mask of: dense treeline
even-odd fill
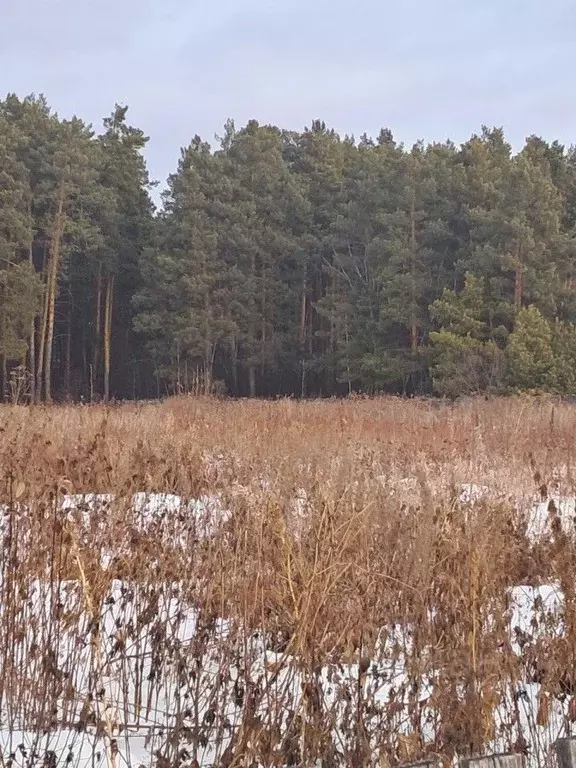
[[[51,112],[44,99],[8,97],[0,106],[0,335],[1,383],[5,397],[50,401],[54,398],[106,398],[116,392],[124,394],[130,391],[131,381],[139,378],[145,353],[142,341],[134,331],[132,297],[141,285],[140,260],[145,246],[153,241],[153,210],[147,188],[148,178],[141,152],[147,141],[142,132],[127,125],[125,108],[118,107],[104,122],[103,131],[98,137],[81,119],[61,120]]]
[[[169,178],[162,211],[155,213],[143,153],[147,137],[127,122],[126,108],[116,107],[98,135],[80,119],[61,120],[42,99],[10,96],[0,103],[0,378],[4,396],[37,401],[152,397],[159,393],[214,389],[237,395],[335,395],[352,391],[457,394],[528,389],[576,393],[576,152],[531,136],[515,155],[500,130],[483,130],[459,148],[450,142],[404,148],[384,129],[376,139],[340,137],[318,120],[300,134],[250,122],[240,131],[229,121],[215,151],[198,136],[183,150],[176,172]]]

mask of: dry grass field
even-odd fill
[[[30,765],[89,764],[179,766],[389,766],[435,754],[447,765],[461,757],[495,751],[522,751],[533,766],[549,764],[554,738],[569,733],[576,716],[576,512],[576,407],[544,399],[472,400],[455,405],[392,398],[299,402],[234,401],[184,398],[161,404],[0,409],[0,486],[2,553],[0,628],[0,747],[4,763]]]

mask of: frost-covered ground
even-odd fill
[[[18,626],[11,629],[12,663],[20,672],[0,732],[2,758],[27,767],[35,754],[42,765],[151,765],[159,755],[174,760],[185,750],[187,765],[209,766],[218,762],[245,715],[245,684],[247,679],[262,692],[255,709],[262,722],[278,722],[289,731],[301,704],[305,682],[296,659],[271,650],[260,633],[254,633],[235,646],[236,628],[221,619],[211,622],[208,634],[200,631],[201,616],[183,599],[178,583],[143,587],[116,580],[102,600],[98,634],[87,607],[81,583],[69,580],[57,586],[36,579],[20,597],[22,608]],[[383,712],[393,700],[398,712],[393,722],[398,733],[409,733],[412,726],[406,714],[408,701],[406,661],[411,645],[411,627],[384,627],[374,657],[364,664],[362,677],[357,664],[327,666],[320,670],[316,681],[325,699],[322,705],[333,713],[335,738],[341,740],[345,754],[346,729],[340,725],[350,720],[361,676],[363,696],[375,702],[366,730],[375,729]],[[175,523],[182,514],[190,521],[196,540],[212,536],[231,514],[217,497],[209,495],[185,504],[178,496],[163,494],[135,494],[131,507],[135,524],[142,530],[164,531],[176,547],[189,545],[189,533],[174,540]],[[563,594],[556,583],[537,587],[517,586],[510,591],[510,638],[519,657],[528,638],[531,643],[551,634],[562,635]],[[536,723],[540,685],[521,679],[510,684],[511,696],[517,701],[522,729],[531,735],[531,759],[536,766],[563,730],[566,704],[552,698],[546,724]],[[110,495],[65,496],[61,511],[89,529],[95,512],[105,525],[104,511],[115,500]],[[550,511],[549,500],[535,502],[528,514],[528,535],[535,539],[549,533]],[[417,695],[421,705],[421,725],[424,733],[432,734],[427,703],[434,686],[434,679],[423,679]],[[575,500],[559,497],[553,500],[566,531],[574,524]],[[297,492],[290,514],[296,527],[304,525],[308,500],[304,490]],[[490,490],[470,483],[462,487],[460,501],[468,505],[483,500]],[[57,711],[47,711],[46,681],[57,686]],[[497,711],[496,721],[505,726],[512,701]],[[101,564],[106,568],[113,556],[105,553]],[[499,752],[503,745],[496,739],[492,749]]]

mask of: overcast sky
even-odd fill
[[[418,139],[463,141],[484,124],[503,126],[515,147],[530,133],[576,144],[576,101],[573,90],[576,67],[576,3],[572,0],[395,0],[172,0],[0,0],[0,92],[43,93],[62,117],[76,113],[97,127],[116,102],[130,105],[129,119],[151,137],[147,155],[152,176],[161,181],[175,168],[180,149],[196,132],[211,141],[229,116],[239,125],[251,118],[298,130],[318,116],[342,133],[376,134],[383,125],[391,128],[397,140],[410,144]]]

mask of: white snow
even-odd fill
[[[489,488],[486,486],[480,485],[473,483],[465,483],[460,486],[460,503],[472,504],[486,498],[489,493]]]
[[[72,754],[71,765],[86,766],[95,759],[108,766],[110,742],[106,734],[97,735],[93,725],[80,733],[74,729],[91,692],[103,691],[93,702],[96,719],[112,723],[121,763],[150,765],[156,750],[173,757],[170,735],[181,712],[196,705],[200,724],[210,709],[225,713],[228,722],[219,748],[211,735],[196,757],[202,767],[214,764],[241,719],[242,709],[234,704],[233,690],[244,668],[254,682],[269,689],[269,695],[262,698],[258,711],[264,721],[280,717],[286,728],[288,713],[298,711],[304,681],[296,659],[267,650],[261,633],[255,633],[245,647],[238,647],[237,663],[229,668],[226,678],[221,678],[222,663],[229,664],[229,646],[224,647],[234,627],[219,619],[210,626],[209,638],[198,656],[194,649],[201,617],[181,599],[179,584],[142,588],[115,580],[102,605],[100,652],[96,656],[90,640],[90,625],[80,584],[73,581],[63,582],[58,589],[42,581],[34,581],[22,599],[22,623],[27,631],[13,647],[13,657],[21,672],[21,680],[13,694],[22,704],[0,731],[0,745],[4,758],[14,752],[15,763],[24,765],[26,758],[18,744],[24,744],[24,752],[53,750],[62,764]],[[378,718],[394,694],[398,710],[393,722],[396,734],[409,733],[412,726],[407,716],[408,692],[406,666],[412,644],[410,628],[396,625],[383,629],[367,672],[363,693],[375,703],[365,724],[369,733],[377,730]],[[538,587],[518,586],[510,591],[510,633],[516,652],[521,654],[517,629],[533,642],[548,634],[562,635],[563,596],[557,583]],[[26,725],[43,716],[43,700],[30,695],[28,681],[41,674],[41,662],[33,652],[34,646],[52,650],[57,668],[67,674],[68,693],[59,697],[58,720],[62,725],[47,732]],[[345,745],[347,731],[338,724],[345,722],[358,687],[359,664],[330,664],[322,668],[317,680],[324,697],[324,707],[332,712],[336,737]],[[545,728],[534,725],[539,685],[526,683],[521,685],[520,709],[522,726],[535,737],[534,754],[540,755],[561,732],[564,705],[553,701],[550,724]],[[433,673],[423,677],[416,695],[422,706],[421,720],[424,733],[432,736],[427,703],[433,689]],[[58,632],[50,640],[49,633],[56,604],[61,612]],[[506,722],[507,712],[501,707],[496,718]],[[162,627],[161,644],[155,640],[155,630]],[[270,669],[280,669],[272,685]]]
[[[557,516],[562,532],[572,536],[576,531],[576,497],[556,495],[552,495],[547,499],[535,502],[532,508],[527,515],[527,534],[529,538],[536,539],[553,534],[552,520]]]
[[[256,709],[263,722],[280,720],[286,730],[292,713],[299,711],[305,678],[296,658],[268,650],[261,632],[238,644],[235,663],[231,664],[229,642],[237,628],[219,618],[210,624],[206,638],[198,630],[204,618],[183,599],[179,583],[143,587],[115,580],[101,603],[101,634],[95,649],[86,599],[79,582],[67,581],[57,586],[37,579],[19,597],[21,608],[13,636],[12,660],[19,673],[11,693],[13,706],[8,709],[0,730],[0,756],[15,766],[29,766],[31,753],[37,752],[39,766],[48,750],[54,753],[57,765],[84,766],[110,763],[110,735],[117,741],[118,765],[151,766],[157,751],[173,759],[181,745],[170,740],[179,723],[192,728],[199,724],[207,733],[195,756],[202,768],[215,764],[242,718],[242,706],[235,702],[235,686],[248,678],[265,691]],[[365,723],[367,732],[377,732],[380,717],[393,700],[397,710],[392,720],[395,734],[408,734],[413,726],[407,715],[409,697],[421,704],[420,724],[424,734],[433,737],[431,696],[437,671],[423,673],[418,690],[409,692],[407,666],[411,652],[413,627],[398,624],[382,628],[361,692],[374,703]],[[186,501],[173,494],[137,493],[126,507],[137,530],[150,531],[177,547],[193,546],[193,542],[216,535],[231,514],[216,494]],[[561,638],[564,634],[562,590],[557,582],[538,586],[517,586],[509,591],[509,625],[512,648],[520,659],[526,648],[546,638]],[[509,722],[513,696],[517,696],[521,727],[531,740],[530,765],[539,766],[564,727],[566,703],[553,699],[548,725],[536,725],[540,686],[519,676],[516,682],[505,681],[508,699],[496,712],[497,722],[513,731],[517,727]],[[322,692],[324,708],[332,712],[335,736],[346,754],[347,729],[341,725],[349,719],[358,689],[359,663],[324,665],[314,681]],[[66,495],[61,510],[82,529],[106,525],[106,515],[117,500],[109,494]],[[64,682],[58,701],[57,725],[44,726],[47,716],[41,685],[36,695],[31,681],[42,679],[43,667],[37,649],[51,653]],[[534,540],[552,533],[548,503],[538,501],[527,514],[528,536]],[[310,501],[305,489],[298,489],[287,512],[296,537],[303,535]],[[573,523],[576,500],[558,495],[553,501],[566,532]],[[471,483],[461,485],[460,502],[471,505],[487,496],[489,488]],[[94,720],[112,728],[111,735],[87,721],[85,709],[91,695]],[[207,728],[204,717],[217,711],[216,722]],[[102,553],[103,568],[107,566],[115,553]],[[502,750],[502,740],[494,740],[493,751]],[[130,543],[121,541],[115,554]]]

